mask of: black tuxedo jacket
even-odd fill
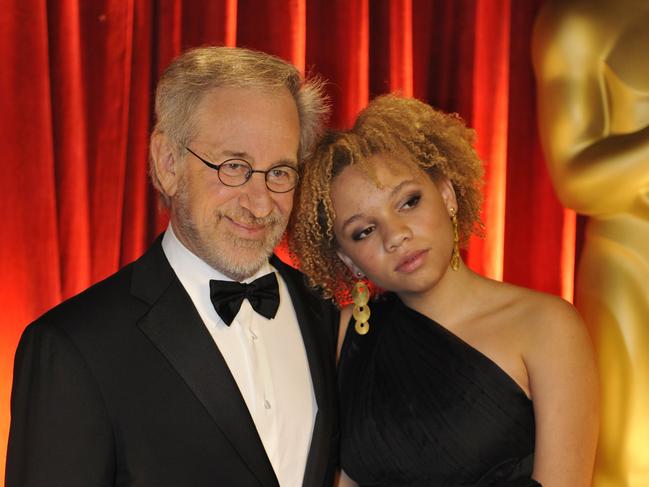
[[[111,277],[49,311],[25,330],[16,353],[11,407],[12,413],[5,487],[87,487],[122,486],[155,487],[278,486],[278,482],[242,396],[224,360],[189,297],[166,260],[159,239],[146,254]],[[322,486],[331,482],[337,427],[334,383],[336,311],[305,288],[302,275],[273,256],[271,263],[285,279],[296,311],[308,359],[318,410],[304,477],[304,486]]]

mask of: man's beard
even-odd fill
[[[262,239],[247,239],[222,230],[213,241],[209,241],[203,236],[193,220],[189,205],[189,198],[188,185],[185,177],[181,177],[176,195],[173,202],[173,210],[179,236],[185,245],[196,255],[216,270],[237,281],[241,281],[253,275],[265,264],[282,237],[288,221],[288,217],[284,218],[274,210],[272,214],[262,218],[255,218],[247,210],[239,208],[235,211],[226,212],[215,210],[213,223],[215,228],[223,218],[229,218],[239,223],[253,226],[262,225],[266,227],[266,236]]]

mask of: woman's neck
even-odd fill
[[[470,270],[462,263],[456,272],[449,267],[443,277],[431,288],[423,292],[409,293],[397,293],[405,305],[413,309],[448,328],[452,328],[474,312],[474,304],[486,279]]]

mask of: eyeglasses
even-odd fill
[[[212,163],[204,159],[187,147],[184,148],[207,166],[217,172],[219,180],[225,185],[231,187],[236,187],[244,185],[251,177],[253,173],[260,173],[265,175],[265,183],[269,191],[276,193],[285,193],[294,189],[297,185],[299,178],[298,172],[294,167],[287,165],[274,166],[268,170],[254,170],[246,160],[235,158],[227,160],[218,165]]]

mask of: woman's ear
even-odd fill
[[[360,279],[366,275],[355,265],[350,257],[346,255],[343,251],[339,249],[336,252],[338,256],[349,270],[353,273],[355,277]]]
[[[159,190],[167,196],[171,198],[176,194],[181,172],[181,168],[170,142],[168,138],[164,133],[156,132],[151,137],[151,153],[153,169],[155,173],[155,179],[159,186]]]
[[[447,209],[451,209],[457,211],[458,206],[455,191],[452,183],[448,177],[442,175],[435,178],[435,183],[445,205]]]

